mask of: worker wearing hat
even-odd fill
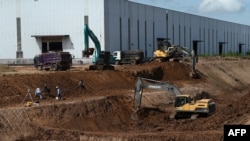
[[[35,95],[40,97],[41,100],[43,98],[41,90],[38,86],[35,91]]]

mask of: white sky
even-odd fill
[[[213,18],[231,22],[238,23],[246,25],[250,25],[250,0],[129,0],[135,2],[154,6],[168,9],[182,12]]]

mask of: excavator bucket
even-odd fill
[[[88,49],[83,51],[83,56],[88,56],[93,54],[94,50],[94,48],[88,48]]]
[[[196,71],[192,71],[191,73],[190,71],[190,77],[194,79],[199,79],[200,77],[200,76]]]
[[[133,111],[131,115],[130,116],[131,119],[134,120],[138,120],[138,115],[137,111]]]

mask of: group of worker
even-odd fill
[[[46,83],[44,86],[43,92],[39,87],[36,88],[35,92],[35,96],[37,96],[41,99],[43,99],[43,93],[44,92],[49,96],[51,96],[50,92],[50,88]],[[56,99],[60,100],[61,98],[61,90],[57,84],[56,89],[57,96]]]
[[[42,101],[43,97],[43,93],[44,92],[50,97],[51,97],[50,88],[46,83],[44,86],[44,87],[43,91],[38,87],[36,88],[35,92],[35,96],[38,96]],[[62,92],[61,88],[57,85],[56,87],[56,91],[57,97],[56,95],[56,100],[61,100],[62,98]],[[85,90],[85,85],[82,79],[81,81],[80,79],[79,84],[80,90],[81,92],[84,88]]]

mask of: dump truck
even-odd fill
[[[113,56],[115,59],[115,64],[118,65],[126,64],[130,64],[134,65],[142,63],[144,58],[144,52],[141,50],[127,50],[123,51],[115,51],[113,52]]]
[[[60,70],[69,70],[72,65],[72,57],[70,53],[68,52],[46,52],[48,53],[43,53],[36,55],[35,54],[34,61],[34,67],[39,70],[51,70],[55,71]]]

